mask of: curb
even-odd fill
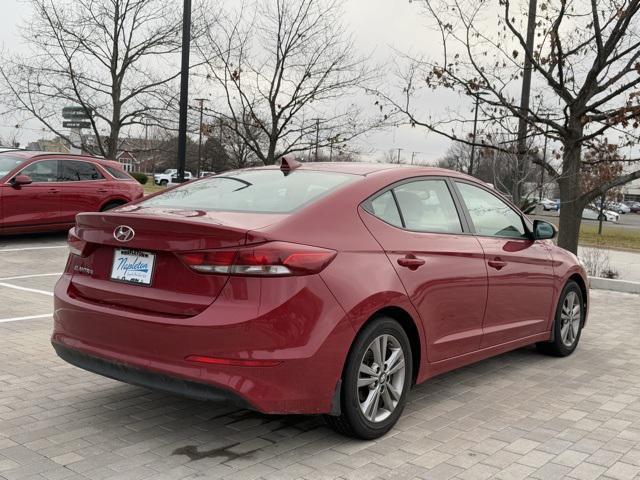
[[[590,288],[593,289],[608,290],[626,293],[640,294],[640,282],[627,281],[623,280],[602,278],[598,277],[589,277]]]

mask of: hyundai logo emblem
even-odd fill
[[[120,242],[127,242],[133,239],[135,235],[135,231],[130,227],[125,225],[122,225],[115,228],[113,235],[116,240]]]

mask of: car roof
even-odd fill
[[[36,151],[26,150],[15,150],[11,151],[0,152],[0,154],[7,153],[14,157],[19,157],[24,159],[25,161],[40,158],[49,158],[59,156],[71,159],[84,160],[88,160],[107,166],[120,166],[121,164],[114,160],[109,160],[88,155],[76,154],[57,152]]]
[[[473,177],[451,170],[437,167],[425,166],[418,166],[403,164],[375,163],[374,162],[306,162],[301,164],[295,170],[308,171],[321,171],[359,175],[365,176],[381,172],[392,171],[396,172],[400,169],[408,176],[426,175],[437,176],[453,176],[463,178],[468,178],[478,182],[479,180]],[[270,169],[280,169],[278,165],[262,167],[255,167],[247,170]]]

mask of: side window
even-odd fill
[[[477,234],[485,236],[514,237],[512,238],[526,238],[526,233],[521,216],[514,211],[510,206],[496,196],[481,188],[466,183],[456,182],[458,188],[469,213]]]
[[[20,172],[23,175],[30,176],[34,183],[39,183],[58,182],[58,160],[43,160],[31,164]]]
[[[371,213],[377,217],[390,224],[399,227],[403,227],[396,203],[390,190],[380,195],[372,200],[366,208]]]
[[[406,228],[414,231],[438,233],[461,233],[463,229],[451,194],[444,180],[421,180],[397,186],[394,190]]]
[[[89,162],[79,161],[64,160],[60,162],[60,168],[59,181],[69,182],[70,181],[77,181],[98,180],[103,178],[102,174],[97,169],[95,165]]]

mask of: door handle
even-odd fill
[[[97,193],[108,193],[108,190],[103,188],[99,188],[97,191]]]
[[[493,268],[497,270],[500,270],[507,265],[507,262],[503,261],[500,257],[496,257],[495,259],[491,260],[488,261],[488,265]]]
[[[425,264],[425,260],[417,258],[412,255],[408,255],[404,257],[397,259],[397,262],[400,266],[408,268],[411,270],[415,270],[421,266]]]
[[[51,188],[47,191],[50,193],[59,193],[60,191],[60,189],[56,188]]]

